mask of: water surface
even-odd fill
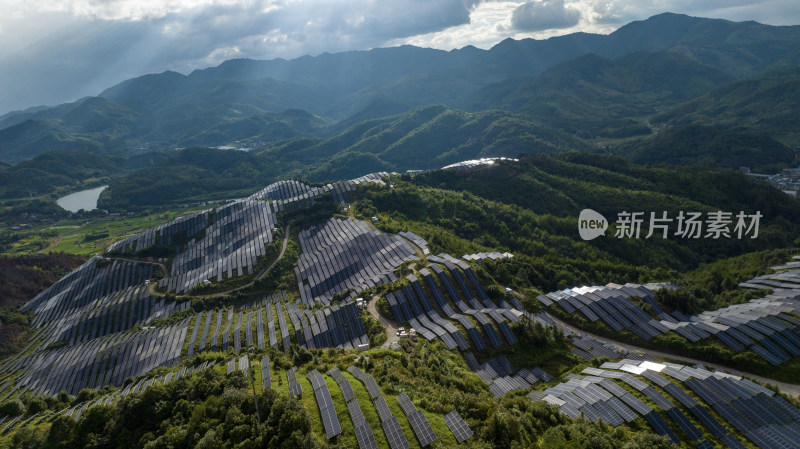
[[[70,194],[58,199],[57,204],[64,209],[72,212],[76,212],[82,209],[85,211],[89,211],[96,208],[98,199],[102,191],[106,189],[108,185],[103,186]]]

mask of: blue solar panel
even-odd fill
[[[697,405],[689,409],[698,420],[717,437],[720,437],[728,433],[726,429],[704,408],[699,405]]]
[[[678,408],[672,408],[666,412],[687,435],[691,441],[695,441],[701,439],[703,435],[689,420]]]
[[[644,416],[648,422],[659,435],[663,435],[669,437],[671,441],[675,444],[679,444],[680,441],[677,437],[669,428],[660,416],[655,412],[651,412]]]
[[[714,446],[706,440],[702,440],[697,442],[696,447],[699,449],[714,449]]]
[[[489,324],[484,325],[484,329],[491,343],[494,348],[498,348],[503,345],[500,339],[498,334],[493,325]]]
[[[503,322],[499,324],[499,326],[501,331],[508,342],[511,346],[517,342],[517,339],[507,322]]]
[[[473,327],[474,328],[467,329],[467,331],[478,351],[486,350],[486,345],[480,333],[477,329]]]

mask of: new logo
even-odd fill
[[[578,229],[580,236],[583,240],[591,240],[605,234],[608,227],[608,222],[603,215],[591,209],[585,209],[580,212],[578,223]]]

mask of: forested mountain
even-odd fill
[[[800,107],[796,94],[800,89],[800,66],[795,65],[771,70],[755,77],[730,83],[693,100],[657,115],[652,118],[653,122],[666,122],[673,124],[695,123],[708,125],[713,124],[735,129],[744,128],[767,134],[786,143],[796,145],[799,135],[796,119],[800,113]]]
[[[624,26],[609,35],[576,34],[541,40],[506,40],[487,51],[469,47],[448,52],[409,46],[269,61],[233,60],[186,75],[170,72],[142,76],[120,83],[93,97],[51,108],[37,108],[0,117],[0,160],[18,162],[50,150],[137,152],[161,148],[228,144],[238,141],[274,147],[296,137],[330,137],[361,121],[397,114],[419,106],[439,104],[470,109],[501,108],[528,115],[531,119],[579,136],[615,137],[648,133],[647,116],[703,94],[736,78],[755,76],[771,67],[797,63],[800,28],[767,26],[755,23],[696,18],[674,14],[663,14]],[[748,84],[751,96],[768,94]]]
[[[471,110],[493,108],[502,109],[524,114],[542,123],[585,137],[621,137],[652,132],[645,119],[654,113],[702,95],[733,80],[732,76],[719,69],[702,63],[684,54],[673,52],[661,52],[649,53],[637,52],[613,60],[591,54],[554,66],[537,77],[512,79],[483,88],[468,103]]]
[[[768,173],[777,172],[780,168],[788,166],[797,166],[799,161],[797,151],[772,138],[769,133],[758,131],[758,127],[743,129],[737,127],[725,128],[691,124],[670,127],[647,138],[618,145],[611,151],[634,162],[646,164],[697,165],[735,169],[742,167],[748,167],[759,173]]]

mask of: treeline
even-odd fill
[[[698,313],[704,310],[712,310],[732,304],[743,303],[751,299],[764,296],[768,287],[763,290],[742,289],[738,287],[739,283],[747,281],[755,277],[771,272],[770,267],[782,265],[798,254],[798,250],[787,249],[761,251],[730,258],[722,259],[703,265],[692,271],[682,274],[676,281],[681,288],[674,290],[660,290],[656,298],[659,303],[688,314]]]
[[[394,181],[394,187],[362,189],[357,193],[356,212],[365,219],[377,214],[381,219],[378,226],[389,232],[411,230],[427,239],[434,254],[443,251],[457,256],[490,249],[513,252],[515,258],[483,263],[490,276],[503,285],[547,291],[585,284],[616,282],[676,281],[680,274],[696,269],[700,264],[770,248],[788,248],[797,244],[800,233],[800,204],[767,184],[732,171],[711,172],[701,168],[648,167],[636,165],[614,157],[573,153],[559,156],[529,156],[517,163],[509,162],[459,173],[453,170],[430,172],[412,176],[404,175]],[[712,212],[718,210],[730,212],[762,213],[758,238],[682,239],[674,236],[645,239],[649,224],[649,212],[665,212],[674,219],[682,211]],[[582,208],[590,208],[603,213],[612,225],[605,236],[586,242],[578,236],[577,219]],[[616,215],[623,211],[644,212],[648,218],[638,239],[614,237]],[[672,223],[670,232],[675,233],[677,225]]]
[[[204,448],[214,449],[239,448],[311,448],[320,446],[310,433],[311,423],[308,413],[295,399],[268,389],[257,396],[258,407],[262,420],[258,421],[252,393],[244,373],[237,371],[226,377],[217,370],[210,369],[189,377],[183,377],[168,384],[155,384],[140,393],[128,396],[114,406],[95,406],[86,410],[77,422],[72,418],[61,416],[55,419],[47,430],[38,427],[19,429],[11,440],[14,447],[57,448]]]

